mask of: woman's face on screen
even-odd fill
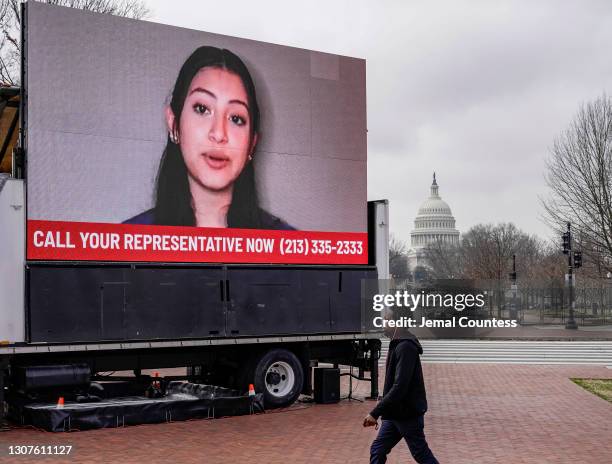
[[[231,186],[242,171],[256,142],[256,136],[251,137],[251,121],[246,90],[240,78],[235,74],[222,68],[203,68],[193,77],[180,117],[178,140],[190,178],[206,189],[217,191],[224,190]]]

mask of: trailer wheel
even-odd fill
[[[258,361],[255,368],[254,377],[255,388],[257,392],[263,392],[265,406],[271,408],[285,407],[296,401],[302,389],[304,380],[304,373],[299,359],[290,351],[283,349],[272,349],[264,354]]]

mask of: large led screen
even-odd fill
[[[366,124],[365,60],[41,4],[29,1],[26,18],[25,88],[27,92],[26,133],[28,242],[28,260],[92,261],[367,264]]]

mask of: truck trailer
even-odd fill
[[[167,254],[149,255],[75,250],[74,238],[87,227],[119,234],[152,234],[156,225],[136,225],[113,218],[90,198],[79,203],[83,185],[105,176],[98,168],[70,177],[75,167],[69,163],[66,177],[53,173],[78,144],[77,156],[94,156],[99,144],[111,142],[119,152],[124,144],[134,151],[159,143],[144,136],[145,121],[114,138],[103,131],[117,119],[88,119],[79,100],[63,104],[62,90],[52,77],[78,76],[88,63],[67,53],[54,35],[72,27],[72,34],[107,34],[110,45],[90,40],[85,46],[102,48],[103,53],[126,54],[120,34],[132,34],[130,38],[177,37],[191,46],[195,32],[92,14],[28,1],[22,7],[22,72],[20,88],[0,88],[3,133],[0,181],[0,412],[4,420],[6,399],[21,391],[68,387],[84,379],[97,380],[107,372],[132,371],[135,381],[151,381],[142,372],[147,369],[186,367],[186,377],[199,382],[246,391],[251,383],[263,397],[266,407],[290,406],[302,393],[312,393],[312,369],[320,363],[352,366],[350,376],[371,381],[370,397],[377,398],[380,337],[364,315],[373,281],[388,278],[388,202],[365,200],[365,61],[203,33],[197,38],[215,43],[224,41],[251,59],[248,66],[257,67],[256,57],[267,52],[277,67],[261,67],[259,81],[269,80],[263,96],[281,113],[284,88],[295,85],[282,76],[275,82],[276,74],[293,73],[305,63],[305,79],[294,86],[310,85],[310,93],[290,97],[293,104],[301,98],[308,104],[309,129],[329,145],[316,146],[314,140],[303,155],[300,143],[287,155],[288,143],[280,132],[264,148],[279,160],[308,166],[323,165],[335,170],[337,178],[304,178],[311,191],[293,197],[315,210],[323,205],[309,205],[322,190],[339,192],[327,216],[349,223],[315,229],[317,214],[295,216],[306,225],[285,231],[224,229],[217,232],[220,237],[275,240],[288,245],[266,258],[259,250],[250,257],[191,253],[188,259]],[[363,112],[360,116],[328,127],[345,109],[333,108],[315,118],[317,92],[335,93]],[[163,234],[174,229],[195,238],[203,231],[195,227],[164,228]],[[48,99],[59,101],[61,108],[42,114]],[[142,83],[147,95],[155,92],[158,78]],[[357,187],[346,187],[341,176],[354,173]],[[69,82],[71,96],[79,92],[84,82]],[[215,170],[224,167],[225,159],[215,159]],[[346,133],[355,139],[346,151]],[[171,133],[166,144],[179,145]],[[273,188],[268,202],[275,208]],[[122,99],[132,99],[129,88]],[[117,59],[119,69],[126,60]],[[337,182],[331,189],[324,183]]]

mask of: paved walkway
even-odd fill
[[[483,364],[424,364],[431,410],[426,417],[426,431],[431,446],[441,463],[468,464],[576,463],[580,462],[599,463],[609,462],[612,455],[612,405],[572,384],[570,377],[612,378],[612,370],[594,366],[546,366]],[[344,401],[336,405],[299,405],[288,411],[256,416],[194,421],[58,434],[23,429],[0,433],[0,462],[69,462],[58,458],[36,457],[5,459],[8,444],[70,444],[74,447],[70,462],[169,463],[255,463],[278,464],[367,462],[369,446],[376,433],[373,429],[363,429],[360,423],[373,404]],[[389,463],[413,463],[404,444],[400,443],[390,456]],[[363,397],[368,391],[368,383],[360,382],[356,387],[356,394]]]

